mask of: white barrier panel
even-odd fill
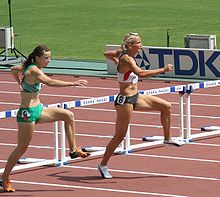
[[[138,65],[144,70],[153,69],[163,68],[166,64],[170,63],[174,65],[174,69],[173,72],[169,72],[162,74],[156,76],[171,78],[181,78],[205,80],[217,80],[220,76],[220,50],[202,49],[177,48],[157,47],[147,46],[143,46],[142,51],[136,55],[135,59]],[[111,74],[115,75],[117,70],[116,66],[113,61],[107,59],[107,70],[108,74]],[[120,48],[120,45],[106,45],[106,50],[111,50]]]

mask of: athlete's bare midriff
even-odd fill
[[[39,103],[40,105],[39,93],[29,93],[21,92],[21,99],[22,99],[20,107],[25,108],[37,106]]]
[[[119,82],[120,94],[124,96],[131,96],[137,93],[138,91],[137,83],[120,82]]]

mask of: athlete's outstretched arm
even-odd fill
[[[37,68],[37,67],[34,67],[30,68],[30,70],[36,77],[40,82],[48,86],[55,87],[59,87],[76,86],[86,86],[88,82],[87,80],[79,80],[72,82],[65,81],[54,79],[51,78],[44,74],[44,72],[40,69]]]

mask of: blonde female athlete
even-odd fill
[[[18,134],[18,139],[17,146],[14,151],[10,154],[4,171],[2,175],[2,179],[0,181],[0,185],[5,192],[14,192],[15,190],[12,186],[9,180],[9,176],[13,168],[16,164],[19,158],[24,154],[28,147],[32,138],[33,132],[37,123],[47,123],[56,121],[61,120],[65,122],[65,129],[68,140],[70,151],[69,155],[71,158],[82,157],[86,157],[90,154],[85,153],[78,147],[76,147],[75,135],[75,131],[74,114],[70,111],[61,108],[49,107],[44,107],[40,102],[39,96],[39,92],[41,88],[41,83],[54,87],[79,86],[87,86],[87,80],[80,80],[73,82],[67,82],[59,80],[52,79],[44,74],[42,68],[47,66],[50,62],[51,57],[51,53],[49,48],[43,45],[40,45],[35,48],[23,65],[13,66],[11,69],[13,76],[20,86],[21,94],[21,101],[20,108],[17,114]],[[23,79],[20,78],[20,73],[23,73]]]
[[[129,33],[125,35],[121,49],[109,51],[105,51],[104,56],[107,58],[114,61],[117,66],[117,76],[118,78],[120,91],[115,101],[115,108],[117,113],[115,133],[114,137],[110,141],[107,146],[105,153],[101,162],[98,166],[98,170],[99,170],[103,178],[112,178],[111,174],[108,171],[107,164],[111,156],[120,143],[125,137],[130,120],[131,116],[133,110],[142,111],[159,111],[161,114],[161,123],[163,127],[164,135],[164,143],[170,144],[178,146],[181,145],[180,142],[171,139],[170,124],[171,108],[171,104],[164,100],[160,98],[153,96],[138,94],[138,88],[137,84],[138,80],[138,77],[148,77],[162,73],[172,71],[173,65],[169,64],[163,68],[152,70],[143,70],[139,68],[134,59],[135,55],[141,50],[142,46],[141,40],[140,36],[136,33]]]

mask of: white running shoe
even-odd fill
[[[177,147],[184,145],[185,143],[184,142],[180,140],[174,139],[170,138],[172,139],[166,140],[164,140],[164,144],[172,145],[177,146],[179,146]]]
[[[108,170],[107,166],[102,166],[100,163],[98,166],[99,173],[100,172],[102,177],[107,179],[111,179],[112,177],[112,176],[108,171]]]

